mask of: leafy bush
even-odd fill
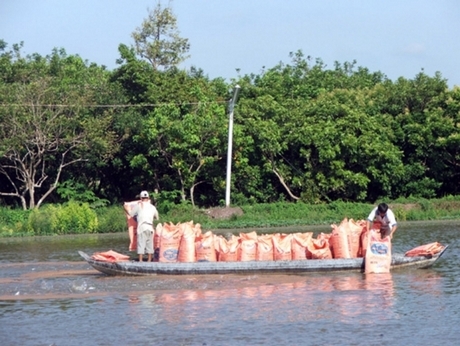
[[[337,201],[329,204],[315,204],[280,202],[268,204],[250,204],[241,206],[244,214],[239,216],[235,215],[227,219],[212,219],[201,209],[195,208],[189,203],[174,204],[169,200],[165,209],[160,209],[160,222],[170,222],[175,223],[193,221],[202,225],[203,229],[216,229],[266,227],[277,227],[299,225],[313,225],[338,223],[345,217],[357,220],[365,219],[374,205],[362,203],[354,203]],[[126,220],[122,206],[118,205],[93,209],[86,203],[70,202],[63,205],[45,205],[38,209],[27,211],[16,209],[0,208],[0,236],[43,235],[98,232],[98,233],[121,232],[127,232]],[[438,220],[443,219],[460,219],[460,197],[449,197],[442,199],[435,199],[431,200],[411,198],[385,202],[391,205],[398,221]]]
[[[46,205],[39,209],[33,209],[29,217],[28,222],[28,229],[32,234],[37,235],[49,235],[53,234],[57,224],[57,214],[58,206],[52,205]]]
[[[118,232],[127,231],[126,217],[123,208],[120,206],[113,206],[109,207],[99,208],[96,210],[98,218],[98,223],[97,232],[100,233]]]
[[[36,235],[63,234],[68,234],[91,233],[97,230],[98,220],[95,211],[90,208],[88,203],[80,203],[72,201],[64,205],[46,205],[39,209],[34,209],[29,218],[28,227],[31,232]]]
[[[30,214],[29,210],[16,209],[4,208],[0,208],[0,236],[27,235],[27,221]]]
[[[59,234],[72,233],[91,233],[96,231],[98,222],[97,215],[95,211],[91,209],[88,203],[81,203],[70,201],[70,202],[61,207],[60,213],[58,213]]]

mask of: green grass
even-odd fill
[[[201,224],[203,229],[236,229],[309,225],[328,225],[334,223],[338,223],[346,217],[356,220],[366,219],[374,205],[364,203],[332,202],[334,203],[313,205],[301,203],[283,203],[261,204],[241,206],[244,215],[238,216],[234,215],[227,219],[214,219],[209,217],[203,209],[194,208],[186,204],[173,207],[166,214],[160,215],[160,222],[170,222],[174,223],[191,221]],[[441,199],[426,200],[400,199],[393,201],[386,201],[394,211],[398,221],[415,221],[460,219],[460,196],[451,196]],[[35,223],[41,228],[31,229],[29,219],[33,216],[37,220],[41,220],[38,216],[42,213],[46,217],[46,209],[40,209],[34,212],[4,208],[0,208],[0,237],[50,234],[44,223]],[[86,233],[110,233],[126,231],[126,221],[123,208],[119,205],[95,209],[97,216],[97,229]]]

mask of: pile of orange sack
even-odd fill
[[[131,258],[128,255],[124,255],[112,250],[108,250],[110,251],[101,252],[97,252],[95,253],[90,257],[94,260],[96,260],[104,262],[118,262],[127,261]]]
[[[350,258],[365,257],[368,241],[367,220],[356,220],[345,218],[338,225],[332,224],[332,232],[328,234],[322,232],[313,238],[313,232],[301,232],[289,234],[279,233],[258,235],[255,231],[247,233],[241,233],[237,236],[233,235],[229,239],[208,231],[203,233],[200,224],[196,224],[192,221],[178,224],[166,223],[157,225],[154,234],[155,260],[161,262],[189,262],[212,261],[266,261]],[[407,252],[405,256],[424,256],[437,253],[444,248],[440,243],[433,243],[418,247]],[[128,217],[127,222],[130,239],[129,250],[135,250],[137,239],[135,230],[138,225],[133,218]]]
[[[193,221],[175,224],[171,223],[157,224],[154,235],[155,259],[160,262],[191,262],[214,261],[269,261],[345,258],[363,257],[365,253],[363,244],[367,244],[366,231],[366,220],[358,221],[345,219],[338,225],[332,224],[332,230],[330,234],[321,233],[313,238],[313,232],[301,232],[289,234],[279,233],[258,235],[255,231],[247,233],[241,233],[237,236],[233,235],[228,238],[212,233],[212,231],[202,232],[200,224],[194,224]]]

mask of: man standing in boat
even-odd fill
[[[368,217],[367,222],[367,232],[375,225],[380,224],[380,228],[381,240],[388,236],[392,239],[392,237],[397,228],[397,223],[393,212],[386,203],[381,203],[372,210]]]
[[[126,205],[124,205],[125,211],[131,216],[137,218],[137,252],[139,256],[139,261],[142,262],[144,253],[147,253],[148,258],[147,261],[151,262],[154,251],[153,240],[154,229],[153,224],[154,219],[159,220],[159,215],[157,209],[151,203],[149,195],[147,191],[142,191],[140,194],[140,200],[130,211]]]

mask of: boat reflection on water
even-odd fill
[[[380,315],[380,319],[386,319],[389,317],[396,317],[392,308],[396,305],[395,291],[393,278],[391,273],[385,273],[373,274],[364,274],[364,288],[367,294],[363,295],[365,297],[361,302],[364,309],[371,311],[386,310],[388,316]]]
[[[366,319],[369,315],[373,315],[377,311],[388,310],[388,314],[392,314],[392,309],[395,303],[395,292],[393,278],[391,273],[382,273],[378,274],[365,274],[349,276],[341,276],[331,277],[322,287],[324,291],[330,291],[328,303],[331,307],[331,313],[335,313],[338,320],[345,322],[352,318],[361,317],[361,323],[374,323],[375,321]]]
[[[268,278],[253,276],[247,286],[216,289],[181,290],[143,294],[137,297],[131,294],[129,301],[137,306],[142,306],[142,310],[149,311],[150,322],[162,320],[170,324],[182,324],[192,327],[198,323],[211,322],[217,323],[216,316],[246,320],[266,319],[268,323],[283,322],[315,321],[319,319],[330,319],[333,314],[335,319],[345,322],[357,317],[362,319],[362,323],[376,323],[366,318],[377,311],[388,310],[387,316],[393,315],[392,309],[395,304],[395,291],[392,273],[387,274],[326,275],[310,276],[271,276],[270,283],[265,282]]]
[[[395,296],[394,283],[392,273],[381,273],[377,274],[365,274],[363,279],[364,285],[364,289],[367,291],[371,291],[375,294],[376,293],[383,299],[391,300]]]

